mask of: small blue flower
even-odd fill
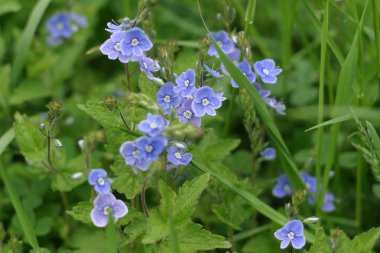
[[[206,71],[214,77],[218,79],[222,77],[223,77],[223,75],[217,71],[216,71],[212,69],[208,66],[205,64],[203,65]]]
[[[177,86],[174,87],[174,91],[179,94],[183,97],[186,97],[192,95],[196,88],[195,87],[195,78],[196,74],[194,70],[193,69],[189,69],[185,72],[184,72],[177,77],[175,81],[176,81]]]
[[[246,77],[250,83],[253,83],[255,81],[256,77],[254,73],[252,72],[252,68],[248,61],[244,59],[241,63],[239,63],[237,67]],[[238,88],[239,87],[235,81],[231,78],[231,83],[232,87]]]
[[[130,166],[139,168],[139,169],[144,171],[149,168],[149,163],[145,158],[144,153],[139,151],[135,143],[136,142],[128,141],[122,144],[119,150],[119,151],[121,155],[125,160],[126,164]]]
[[[166,114],[168,114],[172,108],[176,107],[180,104],[181,100],[180,98],[174,90],[174,84],[170,82],[167,82],[160,88],[157,94],[157,102],[159,106],[163,109]]]
[[[231,53],[234,49],[234,45],[233,41],[229,38],[227,33],[224,31],[220,31],[218,32],[211,32],[211,35],[214,39],[218,45],[225,54]],[[211,56],[214,56],[219,57],[219,56],[213,43],[211,45],[208,50],[208,54]]]
[[[192,107],[194,114],[198,117],[202,117],[206,114],[210,115],[215,117],[216,113],[215,109],[217,109],[221,107],[222,103],[226,98],[221,95],[223,95],[222,91],[221,93],[214,93],[213,89],[208,86],[204,86],[200,88],[194,93],[194,99],[192,103]]]
[[[254,67],[255,71],[260,75],[261,79],[264,83],[270,84],[274,84],[278,81],[276,76],[280,74],[283,70],[280,68],[276,68],[275,66],[275,62],[271,59],[266,59],[264,60],[255,62]]]
[[[158,136],[162,134],[162,131],[165,127],[165,121],[163,117],[159,115],[153,115],[149,113],[148,112],[146,120],[141,121],[138,125],[137,127],[140,132],[147,134],[152,137]]]
[[[260,151],[260,156],[264,158],[266,160],[270,161],[275,159],[276,157],[276,150],[274,148],[270,147],[269,147],[265,149],[261,152]]]
[[[274,235],[277,239],[282,241],[280,247],[281,249],[285,249],[290,243],[294,249],[300,249],[304,247],[306,242],[305,237],[303,233],[304,227],[302,222],[298,220],[292,220],[285,224],[285,226],[277,230],[274,234]]]
[[[114,21],[110,22],[108,22],[107,25],[108,28],[104,29],[107,31],[111,33],[116,33],[121,31],[126,28],[129,28],[130,26],[131,25],[127,22],[123,22],[120,24],[118,24]]]
[[[110,184],[112,183],[112,179],[108,178],[107,177],[107,173],[105,170],[101,169],[92,169],[89,174],[88,179],[89,184],[94,187],[94,190],[99,194],[108,193],[110,190],[111,189]]]
[[[85,16],[82,16],[72,12],[68,14],[70,19],[72,22],[72,28],[75,33],[77,29],[77,27],[75,26],[82,27],[86,27],[87,25],[87,20]]]
[[[233,48],[233,49],[229,54],[228,52],[227,56],[232,62],[238,62],[240,58],[240,50],[236,49],[238,48]]]
[[[286,107],[281,101],[278,101],[274,98],[266,97],[265,99],[264,97],[264,102],[270,107],[276,110],[276,112],[280,115],[285,115],[284,109],[285,111]]]
[[[191,99],[184,100],[186,101],[182,103],[182,106],[177,109],[176,116],[182,124],[183,123],[189,122],[191,123],[198,127],[200,127],[201,123],[201,118],[196,116],[192,108],[192,99]]]
[[[323,211],[327,213],[333,212],[335,210],[334,201],[334,195],[332,193],[328,192],[326,192],[322,208]]]
[[[293,191],[289,181],[285,174],[281,173],[279,176],[276,184],[272,191],[272,193],[275,197],[280,198],[291,195],[292,191]]]
[[[152,43],[148,37],[143,30],[137,27],[135,27],[125,32],[125,36],[124,38],[121,42],[121,50],[125,56],[126,55],[127,55],[137,59],[142,56],[143,56],[144,53],[152,48]]]
[[[306,172],[302,172],[301,175],[301,177],[307,189],[310,193],[315,193],[317,190],[317,182],[315,177],[311,176]]]
[[[140,70],[145,73],[148,78],[148,79],[153,80],[154,78],[154,77],[151,72],[156,72],[160,70],[160,67],[157,62],[150,58],[143,55],[143,56],[138,59],[140,66]]]
[[[121,42],[125,36],[126,31],[122,31],[122,32],[113,33],[110,37],[110,39],[106,40],[100,47],[100,51],[105,55],[107,55],[109,59],[114,60],[119,59],[120,62],[127,63],[131,61],[131,57],[124,54],[121,50]]]
[[[101,194],[96,197],[94,201],[94,207],[91,212],[90,216],[92,221],[95,226],[100,227],[105,227],[108,223],[109,219],[109,215],[113,216],[114,223],[116,223],[118,219],[124,217],[128,213],[128,209],[124,202],[120,200],[116,199],[116,197],[111,193],[104,193],[106,194]]]
[[[182,165],[185,166],[189,164],[192,158],[192,154],[190,153],[184,153],[184,151],[183,150],[179,150],[175,147],[174,146],[170,146],[167,151],[167,160],[171,163],[178,166],[178,165]]]
[[[163,152],[164,148],[167,144],[167,139],[163,137],[154,137],[152,138],[144,136],[135,140],[136,146],[140,152],[145,158],[148,162],[156,161],[161,153]]]

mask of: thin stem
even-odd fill
[[[127,63],[123,66],[125,66],[125,70],[127,79],[127,87],[128,91],[131,91],[130,76],[131,78],[129,70],[128,63]]]
[[[124,117],[124,116],[120,110],[120,108],[118,111],[121,118],[124,124],[128,130],[131,130],[128,125]]]
[[[378,9],[379,11],[378,4],[378,0],[372,0],[373,22],[374,31],[375,35],[375,42],[377,55],[376,60],[377,58],[377,68],[378,84],[380,84],[380,43],[379,24],[379,20]],[[379,91],[380,93],[380,88]]]
[[[51,129],[54,124],[54,120],[50,120],[49,123],[47,133],[47,157],[49,166],[49,170],[50,168],[51,172],[56,173],[57,171],[53,164],[51,156],[51,138],[52,140],[51,131],[53,129]]]
[[[142,188],[141,196],[141,200],[142,206],[145,214],[149,219],[149,211],[146,203],[145,192],[146,185],[149,178],[149,176],[147,176],[144,181]]]

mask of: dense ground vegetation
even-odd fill
[[[377,240],[380,236],[380,139],[377,133],[380,122],[379,106],[380,84],[380,3],[376,0],[274,0],[270,1],[250,0],[69,0],[0,0],[0,252],[112,252],[179,252],[183,253],[206,252],[272,253],[277,252],[336,252],[340,253],[375,252],[380,249]]]

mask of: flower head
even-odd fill
[[[234,47],[234,45],[233,41],[229,38],[227,33],[224,31],[221,31],[217,32],[211,32],[211,35],[214,39],[223,52],[223,53],[227,54],[233,51]],[[208,54],[211,56],[214,56],[219,57],[218,52],[217,52],[215,47],[212,43],[208,50]]]
[[[157,62],[150,58],[143,55],[143,56],[138,59],[140,66],[140,70],[145,73],[148,78],[148,79],[153,80],[154,78],[154,77],[151,72],[156,72],[160,70],[160,67]]]
[[[266,160],[271,161],[269,160],[274,160],[276,156],[276,150],[274,148],[270,147],[269,147],[265,149],[261,152],[260,151],[260,156],[264,158]]]
[[[334,195],[331,193],[330,192],[326,192],[322,208],[323,211],[327,213],[331,212],[335,210],[334,201]]]
[[[302,172],[301,175],[301,177],[307,189],[310,193],[315,193],[317,190],[317,182],[315,177],[311,176],[307,173],[306,172]]]
[[[114,60],[119,59],[120,62],[127,63],[131,61],[131,57],[127,55],[124,54],[121,50],[121,43],[125,36],[126,31],[120,31],[122,32],[117,32],[112,34],[109,39],[104,42],[100,47],[100,51],[105,55],[107,55],[109,59]]]
[[[136,145],[135,142],[129,141],[127,141],[122,144],[119,150],[119,151],[121,155],[125,160],[126,164],[135,167],[139,168],[139,169],[144,171],[145,170],[149,167],[149,163],[145,158],[144,153],[139,150]]]
[[[183,165],[185,166],[189,164],[192,158],[192,154],[190,153],[184,153],[184,151],[183,150],[179,150],[175,147],[174,146],[170,146],[168,149],[167,154],[167,160],[171,163],[175,165]]]
[[[286,107],[283,103],[284,102],[278,101],[274,98],[268,97],[264,97],[264,102],[270,107],[276,110],[276,112],[280,115],[285,115],[284,109],[285,111]],[[264,94],[267,95],[267,93],[269,97],[270,92],[269,94],[268,91]],[[264,95],[263,93],[261,96]]]
[[[109,219],[109,215],[112,215],[114,222],[116,223],[118,219],[124,217],[128,213],[128,209],[124,202],[120,200],[116,199],[114,195],[110,193],[104,193],[106,194],[101,194],[96,197],[94,201],[94,207],[91,212],[90,217],[95,226],[100,227],[105,227],[108,223]]]
[[[289,181],[285,174],[280,174],[279,176],[276,184],[272,191],[272,193],[275,197],[280,198],[282,198],[291,194],[293,190],[292,189]]]
[[[290,243],[294,249],[300,249],[304,247],[306,242],[303,232],[304,227],[302,222],[298,220],[293,220],[288,222],[285,226],[277,230],[274,234],[274,235],[277,239],[282,241],[280,247],[281,249],[285,249]]]
[[[94,190],[99,194],[107,193],[111,190],[110,185],[112,183],[112,179],[108,178],[107,177],[107,173],[105,170],[101,169],[92,169],[89,174],[88,179],[89,184],[92,186],[94,186]]]
[[[255,71],[260,75],[261,79],[264,83],[270,84],[274,84],[278,81],[276,76],[280,74],[283,70],[280,68],[276,68],[275,66],[275,62],[271,59],[263,59],[265,60],[255,62],[254,67]]]
[[[165,113],[169,113],[171,108],[177,107],[180,104],[181,100],[178,96],[176,92],[174,90],[174,84],[170,82],[166,82],[160,89],[157,94],[157,102],[164,111]]]
[[[217,109],[221,107],[222,103],[226,98],[222,96],[224,94],[222,93],[214,93],[213,89],[208,86],[204,86],[200,88],[194,93],[194,99],[192,103],[192,107],[193,111],[197,117],[202,117],[206,114],[210,115],[215,117],[216,113],[215,109]]]
[[[174,87],[174,91],[179,94],[183,97],[186,97],[193,94],[192,93],[195,91],[195,78],[196,74],[194,70],[192,69],[188,69],[188,70],[184,72],[177,77],[175,81],[176,81],[177,86]]]
[[[163,152],[164,148],[167,144],[167,139],[163,137],[154,137],[152,138],[144,136],[135,140],[136,146],[139,151],[148,162],[155,161],[158,159],[159,155]]]
[[[159,115],[153,115],[149,113],[147,114],[147,118],[139,123],[137,127],[140,132],[147,134],[152,137],[158,136],[162,134],[162,130],[164,129],[165,125],[165,121],[163,117]]]
[[[152,48],[153,44],[143,30],[137,27],[135,27],[125,32],[125,36],[121,43],[121,50],[125,56],[126,55],[127,55],[137,59],[140,57],[142,57],[144,53]]]
[[[176,116],[182,124],[183,123],[189,122],[198,127],[200,127],[201,123],[201,118],[196,116],[192,108],[192,99],[187,99],[184,103],[183,101],[182,106],[177,109]]]
[[[253,83],[255,81],[256,77],[254,73],[252,72],[252,68],[248,61],[244,59],[241,63],[238,64],[238,69],[245,75],[249,82]],[[239,87],[236,82],[232,79],[231,78],[231,83],[232,87],[238,88]]]

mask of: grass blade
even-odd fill
[[[256,0],[249,0],[246,11],[245,18],[245,27],[244,31],[247,36],[248,32],[249,25],[253,23],[254,15],[255,17],[256,4]]]
[[[305,132],[306,132],[327,126],[335,124],[346,121],[352,119],[352,116],[349,114],[345,115],[343,115],[332,119],[321,123],[317,125],[305,130]]]
[[[196,168],[215,177],[223,184],[232,191],[245,200],[251,205],[260,213],[270,219],[274,222],[280,225],[284,225],[288,221],[286,217],[262,201],[254,195],[247,191],[243,189],[236,187],[232,182],[225,178],[217,174],[212,170],[208,168],[199,162],[195,159],[192,159],[191,164]],[[309,232],[305,230],[305,236],[309,242],[314,242],[314,236]]]
[[[33,248],[35,250],[39,250],[39,247],[36,235],[33,228],[31,222],[30,224],[30,219],[25,211],[24,207],[22,205],[18,194],[16,190],[11,183],[1,161],[0,162],[0,174],[11,200],[13,206],[19,219],[22,229],[27,240]],[[6,148],[12,141],[15,137],[15,133],[13,128],[5,133],[0,139],[0,156]]]
[[[247,90],[248,93],[254,102],[255,108],[261,118],[263,122],[266,126],[273,141],[284,164],[284,169],[286,174],[290,181],[292,186],[295,189],[299,189],[304,187],[304,185],[299,172],[284,141],[269,112],[264,102],[254,87],[247,79],[238,69],[228,58],[222,51],[215,41],[211,35],[209,36],[213,41],[215,47],[219,55],[221,60],[229,73],[239,86]],[[203,19],[200,6],[198,0],[198,5],[202,20],[207,31],[210,35],[210,33]]]
[[[26,26],[19,41],[17,42],[16,47],[16,54],[15,59],[12,70],[11,77],[11,88],[17,83],[27,55],[29,50],[32,39],[45,11],[51,0],[39,0],[35,5],[30,15]]]

